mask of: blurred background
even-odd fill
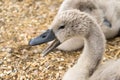
[[[79,56],[81,52],[82,51],[65,52],[57,50],[55,50],[45,57],[41,57],[41,53],[42,51],[47,45],[45,44],[32,47],[28,46],[28,43],[30,39],[38,35],[43,32],[49,27],[59,8],[59,7],[63,0],[0,0],[0,80],[61,80],[62,77],[65,71],[69,68],[75,63]],[[106,52],[104,56],[104,61],[111,59],[115,59],[120,58],[120,38],[117,37],[117,38],[109,40],[107,44]]]

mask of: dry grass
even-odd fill
[[[62,1],[63,0],[0,0],[0,80],[61,80],[62,77],[65,71],[74,64],[78,57],[79,57],[80,51],[69,52],[71,53],[67,55],[67,52],[63,52],[61,51],[55,50],[45,57],[41,57],[41,53],[43,49],[48,45],[44,44],[40,46],[35,46],[33,47],[27,46],[29,40],[34,37],[38,35],[48,27],[53,19],[53,18],[57,12],[58,8]],[[104,59],[104,60],[120,58],[120,38],[116,38],[108,41],[106,52]]]

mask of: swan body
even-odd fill
[[[107,24],[105,19],[105,22],[102,21],[101,24],[96,19],[96,17],[92,17],[94,16],[88,13],[92,13],[84,7],[85,11],[75,10],[73,6],[74,4],[70,4],[70,1],[73,1],[71,0],[65,0],[69,2],[68,6],[68,3],[64,9],[64,5],[59,11],[60,11],[56,16],[51,25],[52,27],[46,32],[40,36],[36,38],[31,40],[29,44],[31,45],[35,45],[47,42],[53,40],[54,40],[48,48],[43,52],[45,56],[49,51],[50,51],[57,47],[60,49],[65,50],[72,50],[77,49],[84,45],[83,51],[78,60],[76,64],[65,73],[62,80],[120,80],[120,59],[119,59],[115,61],[109,61],[104,64],[101,64],[102,59],[105,49],[105,44],[106,42],[105,37],[108,38],[114,37],[118,32],[120,28],[119,23],[119,19],[118,19],[120,14],[117,14],[120,12],[118,9],[120,8],[119,6],[114,8],[115,4],[110,10],[110,2],[107,6],[107,0],[106,1],[106,5],[105,3],[104,5],[100,3],[98,4],[102,6],[98,6],[101,13],[103,13],[102,15],[107,18]],[[109,23],[108,25],[108,20],[111,24],[112,26],[111,28]],[[76,1],[74,3],[77,3],[78,0],[74,0]],[[66,2],[65,1],[62,5],[66,4]],[[70,5],[70,11],[67,7],[69,7],[69,6]],[[119,11],[115,12],[116,8]],[[74,5],[76,6],[75,8],[78,7],[76,4]],[[112,36],[108,35],[111,34]],[[111,12],[112,10],[113,12],[113,13]],[[104,10],[105,8],[105,12]],[[61,49],[60,47],[61,45]],[[112,66],[111,64],[112,62]]]
[[[120,24],[119,26],[120,22],[120,1],[114,0],[115,1],[111,0],[74,0],[74,3],[73,0],[64,0],[58,12],[58,14],[61,12],[66,10],[77,9],[83,12],[85,12],[91,15],[96,19],[98,23],[101,27],[102,30],[104,34],[107,39],[112,38],[119,34],[120,28]],[[68,51],[76,50],[82,47],[83,46],[83,42],[80,38],[76,37],[75,37],[71,39],[70,39],[63,43],[59,46],[57,48],[61,50]],[[75,44],[72,44],[73,43]]]
[[[120,80],[120,59],[113,61],[106,62],[106,64],[102,65],[101,63],[102,59],[105,49],[105,42],[106,44],[105,36],[100,26],[97,22],[96,19],[87,13],[85,12],[80,12],[80,10],[77,10],[74,9],[70,10],[66,10],[61,12],[56,16],[51,25],[52,27],[44,33],[42,34],[38,37],[30,41],[30,45],[34,45],[36,43],[41,41],[41,43],[49,42],[49,41],[53,40],[53,41],[50,46],[47,47],[43,52],[44,56],[50,51],[52,50],[61,44],[65,42],[70,39],[77,38],[82,40],[84,44],[83,52],[82,53],[76,64],[65,73],[62,80]],[[112,66],[111,64],[112,62]]]
[[[100,9],[101,9],[104,14],[104,16],[110,23],[111,21],[111,28],[109,27],[105,27],[107,26],[102,24],[101,27],[107,39],[108,38],[112,38],[116,36],[119,32],[120,28],[120,24],[119,26],[120,22],[120,1],[114,0],[100,0],[96,3],[98,4]],[[104,1],[104,5],[103,3]]]
[[[103,65],[100,65],[94,73],[90,78],[89,80],[120,80],[120,59],[116,60],[111,60],[107,62]],[[112,64],[112,65],[111,66],[111,64]],[[96,78],[96,76],[97,76],[97,77]]]
[[[53,41],[50,46],[47,47],[43,52],[43,56],[44,56],[52,50],[57,47],[61,44],[69,40],[70,39],[77,38],[82,40],[84,44],[83,52],[82,53],[76,64],[65,73],[62,80],[120,80],[120,59],[119,59],[115,61],[109,61],[104,64],[101,64],[102,59],[105,49],[106,39],[105,41],[105,36],[100,26],[94,17],[89,14],[85,12],[81,12],[80,10],[73,9],[71,10],[66,10],[61,12],[57,15],[56,16],[51,25],[52,26],[51,29],[49,29],[44,33],[34,39],[30,40],[29,44],[32,45],[41,44],[46,42]],[[111,64],[112,62],[112,66]]]

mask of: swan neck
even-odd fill
[[[105,50],[105,38],[102,31],[100,30],[102,29],[96,29],[99,27],[93,27],[93,29],[91,28],[92,29],[89,35],[90,36],[84,39],[85,46],[84,44],[83,54],[82,52],[81,56],[78,61],[77,66],[78,64],[80,68],[86,71],[86,73],[84,75],[87,77],[91,76],[93,73],[95,69],[96,69],[100,62],[102,58],[103,54]],[[83,66],[84,65],[86,66]]]

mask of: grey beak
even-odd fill
[[[30,47],[31,46],[39,45],[53,40],[56,38],[52,30],[48,29],[48,30],[39,36],[35,38],[30,40],[29,43]]]
[[[44,43],[46,43],[50,41],[53,41],[49,46],[42,52],[43,56],[47,55],[47,54],[55,48],[60,45],[60,41],[57,39],[53,31],[49,29],[49,30],[48,30],[39,36],[33,39],[32,39],[29,41],[29,44],[31,46],[39,45]],[[53,40],[54,40],[54,41]]]

